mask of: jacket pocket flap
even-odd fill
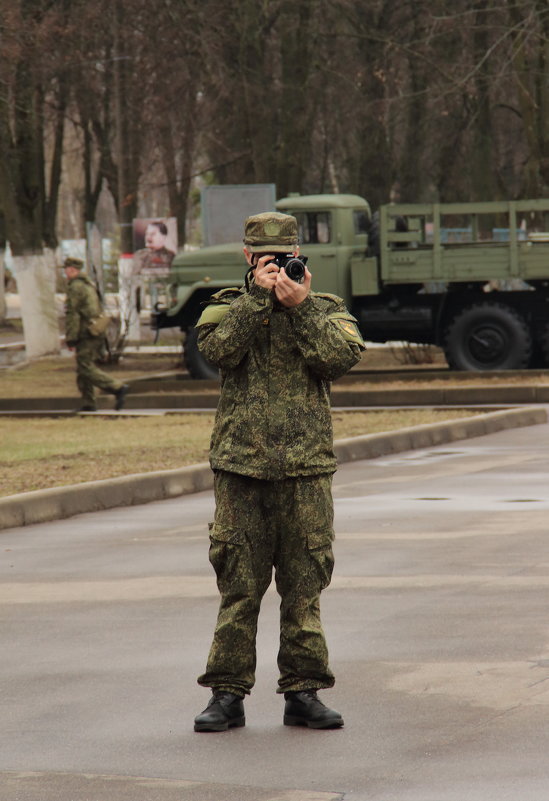
[[[222,542],[241,545],[245,543],[246,539],[244,534],[241,530],[237,530],[214,523],[209,524],[210,536],[211,538]]]
[[[312,550],[330,547],[334,538],[334,533],[332,528],[311,531],[307,533],[307,541],[309,550]]]

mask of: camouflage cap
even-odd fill
[[[296,217],[276,212],[266,212],[248,217],[245,222],[245,231],[244,242],[248,250],[253,253],[292,252],[298,246],[298,230]]]
[[[73,257],[66,257],[63,263],[63,268],[72,267],[81,270],[84,268],[84,263],[81,259]]]

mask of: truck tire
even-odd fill
[[[532,352],[532,339],[530,331],[525,321],[520,314],[510,307],[497,303],[480,303],[468,307],[453,319],[447,328],[444,339],[444,350],[450,369],[477,371],[524,369],[528,366]]]
[[[198,331],[196,327],[190,327],[187,333],[184,348],[184,362],[192,378],[197,379],[219,380],[219,371],[217,367],[205,359],[198,349],[197,341],[198,337]]]

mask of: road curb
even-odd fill
[[[362,459],[369,459],[404,451],[420,449],[446,443],[485,435],[512,428],[547,423],[547,409],[538,407],[525,407],[517,409],[502,410],[444,422],[427,424],[405,428],[392,432],[374,434],[338,440],[334,446],[339,463]]]
[[[142,504],[211,489],[213,485],[213,475],[207,462],[176,469],[129,475],[116,478],[23,493],[0,499],[0,529],[19,527],[116,507]],[[480,436],[512,428],[547,423],[547,409],[538,407],[525,407],[518,409],[491,412],[457,420],[428,424],[382,433],[337,440],[335,444],[335,451],[339,463],[363,459],[368,459],[409,450],[413,450]]]
[[[549,404],[549,385],[531,385],[524,386],[484,386],[424,387],[392,389],[371,388],[358,390],[344,385],[332,387],[331,394],[332,407],[364,407],[472,405],[485,405]],[[125,410],[133,411],[154,409],[172,411],[193,409],[216,410],[219,400],[218,382],[193,382],[198,386],[189,392],[183,391],[187,388],[183,381],[179,392],[172,391],[161,394],[139,392],[135,383],[126,398]],[[0,398],[0,413],[18,415],[31,412],[53,413],[60,411],[73,413],[80,399],[73,397],[40,397],[36,398]],[[107,395],[101,395],[96,399],[99,411],[112,410],[113,400]]]

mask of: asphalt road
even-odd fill
[[[322,698],[345,715],[345,728],[337,731],[312,731],[282,726],[282,699],[276,695],[277,597],[269,590],[260,619],[257,686],[246,704],[247,727],[221,734],[194,734],[191,720],[207,703],[208,693],[194,681],[203,668],[216,614],[216,587],[207,559],[207,523],[214,507],[209,493],[0,532],[0,610],[1,655],[0,801],[391,801],[546,801],[549,797],[549,514],[549,425],[537,425],[430,449],[342,465],[335,480],[337,524],[336,573],[332,587],[323,595],[323,616],[338,684]]]

